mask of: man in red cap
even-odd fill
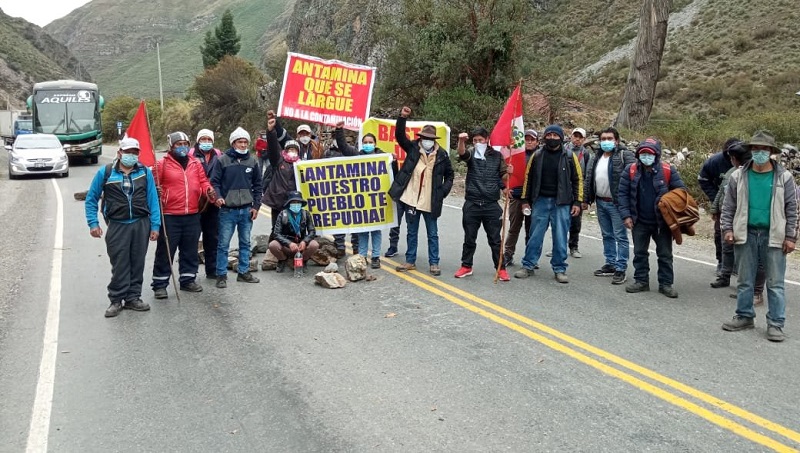
[[[678,293],[673,287],[674,276],[673,267],[672,242],[673,237],[670,229],[665,223],[658,208],[658,203],[663,195],[671,190],[679,188],[686,189],[676,168],[670,164],[661,162],[661,144],[656,138],[647,138],[637,147],[636,154],[637,162],[630,164],[622,174],[618,196],[620,214],[626,228],[632,230],[634,253],[633,263],[634,271],[634,282],[626,287],[627,293],[635,293],[649,291],[649,254],[648,250],[651,238],[655,241],[658,261],[658,272],[659,292],[670,298],[678,298]]]

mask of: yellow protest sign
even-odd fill
[[[391,228],[397,225],[396,205],[388,195],[393,179],[390,153],[301,161],[294,164],[297,189],[308,203],[307,208],[318,231],[327,234],[357,233]]]

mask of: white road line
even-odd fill
[[[716,263],[709,262],[686,257],[673,255],[673,259],[674,258],[698,264],[706,265],[707,266],[716,267]],[[582,237],[602,242],[602,238],[600,238],[584,234],[580,234],[580,237]],[[784,282],[789,285],[800,286],[800,282],[787,279],[785,279]],[[444,206],[450,208],[458,210],[462,210],[462,207],[456,206],[454,205],[444,204]],[[655,250],[650,249],[650,253],[655,253]],[[632,244],[629,248],[633,249]]]
[[[54,383],[57,354],[61,296],[61,273],[63,254],[63,201],[60,189],[56,181],[52,179],[53,186],[55,190],[57,203],[55,236],[51,272],[49,301],[44,331],[42,355],[26,450],[27,453],[47,452],[54,387]]]

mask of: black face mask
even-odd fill
[[[559,148],[562,144],[562,140],[560,139],[545,139],[545,146],[550,150],[555,150]]]

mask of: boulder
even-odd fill
[[[251,250],[253,255],[260,253],[265,253],[268,251],[269,241],[269,235],[256,235],[252,240],[252,248]]]
[[[325,288],[332,289],[343,288],[347,283],[347,279],[339,273],[330,273],[320,272],[315,275],[315,283]]]
[[[78,192],[74,193],[74,199],[78,201],[85,201],[88,191],[84,191],[82,192]]]
[[[354,282],[362,280],[366,278],[367,270],[367,261],[362,255],[353,255],[346,260],[345,266],[348,280]]]
[[[264,271],[275,270],[277,266],[278,260],[268,249],[266,254],[261,264],[261,269]]]
[[[337,259],[337,250],[333,242],[329,239],[322,237],[317,237],[316,240],[320,246],[316,253],[311,257],[311,261],[322,266],[326,266],[331,263],[335,263]]]
[[[334,262],[327,265],[323,271],[323,272],[328,273],[337,273],[339,269],[339,268],[338,264]]]

